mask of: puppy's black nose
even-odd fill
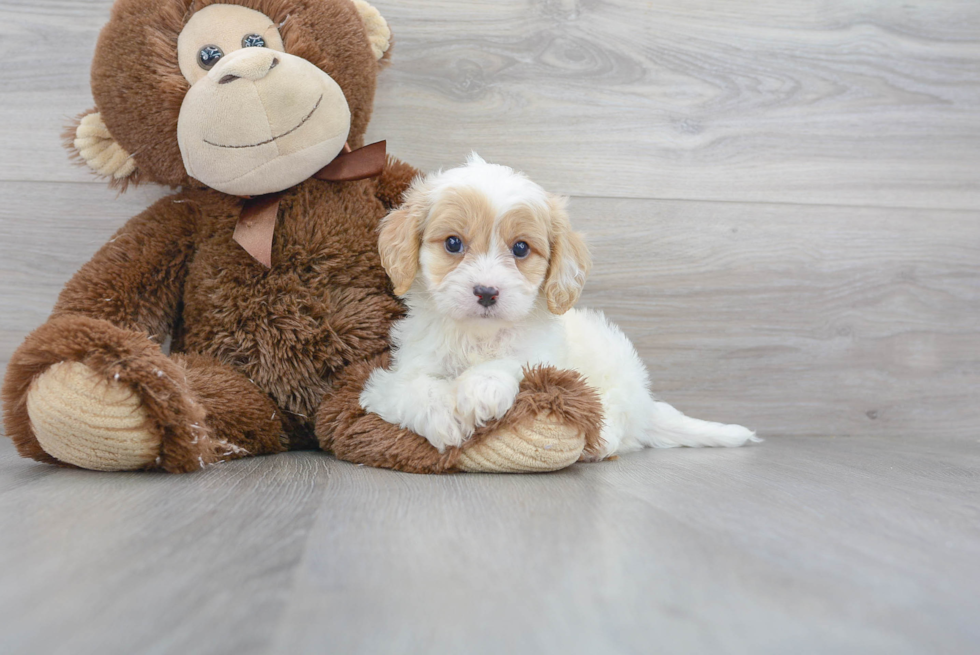
[[[495,288],[487,287],[480,285],[474,286],[474,294],[479,298],[478,303],[485,307],[490,307],[496,303],[499,290]]]

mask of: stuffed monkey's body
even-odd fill
[[[529,373],[514,409],[504,419],[483,429],[462,448],[439,453],[426,440],[361,411],[357,396],[372,367],[385,364],[390,324],[402,314],[377,253],[377,225],[397,203],[417,171],[390,158],[379,176],[345,183],[308,178],[331,161],[343,140],[360,147],[370,114],[378,61],[386,58],[390,34],[378,13],[361,0],[236,0],[223,5],[205,0],[119,0],[100,41],[93,70],[93,90],[99,110],[82,120],[74,141],[82,159],[120,184],[154,181],[183,188],[129,221],[66,285],[48,322],[29,336],[10,361],[3,389],[5,428],[22,454],[39,460],[103,470],[154,468],[183,473],[220,460],[320,446],[354,462],[418,472],[551,470],[567,466],[596,441],[600,419],[598,400],[576,374],[548,369]],[[232,238],[244,206],[243,190],[282,191],[272,244],[271,268],[259,263]],[[118,59],[136,38],[149,36],[141,60]],[[258,110],[240,117],[242,127],[221,132],[251,101]],[[312,88],[316,106],[302,97]],[[160,346],[171,336],[169,356]],[[144,102],[159,93],[159,104]]]

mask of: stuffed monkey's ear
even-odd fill
[[[83,161],[98,174],[109,179],[114,183],[124,183],[138,171],[133,157],[117,143],[106,127],[98,110],[93,109],[81,116],[66,132],[66,144],[73,156]]]
[[[582,236],[572,230],[565,208],[566,199],[556,196],[550,196],[549,201],[551,216],[551,250],[549,266],[544,285],[545,293],[549,310],[555,314],[564,314],[577,302],[591,268],[591,256]]]
[[[421,228],[422,220],[427,210],[420,191],[412,191],[402,207],[388,214],[381,222],[379,236],[379,251],[383,267],[392,281],[395,294],[402,297],[411,287],[418,271],[421,242]]]
[[[381,60],[390,47],[391,43],[391,31],[386,21],[377,9],[364,0],[352,0],[363,21],[371,47],[377,60]]]

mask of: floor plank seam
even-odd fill
[[[696,198],[649,196],[618,196],[569,193],[564,195],[572,199],[614,201],[648,201],[657,202],[718,204],[722,205],[773,206],[867,210],[921,211],[951,213],[980,213],[980,207],[964,207],[960,208],[913,205],[857,204],[849,204],[810,202],[796,202],[769,200],[734,200],[711,198]],[[0,184],[63,185],[92,186],[106,186],[103,181],[8,179],[0,178]],[[160,185],[148,184],[143,187],[149,189],[166,189]],[[123,191],[116,195],[123,195]]]

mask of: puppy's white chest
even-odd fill
[[[515,357],[518,353],[513,335],[507,334],[502,332],[490,335],[466,335],[458,341],[460,347],[447,352],[445,360],[447,370],[450,375],[457,376],[469,368],[491,361]]]

